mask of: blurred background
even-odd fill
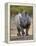
[[[10,9],[10,15],[14,14],[12,13],[17,14],[19,12],[21,12],[25,10],[26,12],[32,15],[33,13],[33,7],[31,6],[12,6],[11,4]]]

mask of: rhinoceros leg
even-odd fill
[[[17,28],[18,32],[17,35],[20,36],[21,34],[20,35],[20,30],[21,29]]]
[[[21,28],[22,32],[23,37],[25,33],[23,28]]]
[[[30,24],[28,24],[26,28],[26,36],[28,36],[28,32],[30,27]]]

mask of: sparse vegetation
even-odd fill
[[[11,13],[16,13],[24,11],[24,10],[30,14],[34,13],[32,12],[33,10],[34,9],[30,6],[12,6],[11,4],[10,9],[10,13],[13,14]]]

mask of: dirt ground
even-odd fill
[[[11,29],[11,35],[10,40],[32,40],[33,39],[32,32],[32,26],[31,24],[28,34],[30,35],[28,36],[19,36],[18,38],[17,33],[18,33],[17,30],[15,31],[16,30],[12,31]]]
[[[33,39],[32,32],[32,24],[31,22],[30,28],[28,32],[29,36],[22,36],[18,37],[17,34],[18,32],[15,24],[14,28],[12,24],[12,28],[10,30],[10,40],[32,40]],[[13,27],[14,29],[15,30],[12,29]]]

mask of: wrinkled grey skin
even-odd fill
[[[19,27],[20,25],[21,29],[18,27],[17,26],[18,31],[18,35],[21,35],[20,32],[21,31],[22,31],[22,35],[23,35],[25,34],[24,29],[26,29],[26,35],[28,35],[28,31],[30,27],[31,22],[31,18],[28,14],[24,13],[26,14],[21,14],[22,17],[19,17],[20,21]]]
[[[27,24],[30,24],[31,23],[31,17],[29,15],[26,14],[26,15],[22,15],[22,17],[20,18],[20,24],[24,28],[25,27],[26,28],[25,26],[27,26]],[[24,27],[23,26],[24,26]]]
[[[20,24],[22,31],[22,35],[24,35],[25,34],[23,29],[26,29],[26,35],[28,35],[28,31],[30,27],[31,21],[31,17],[27,14],[24,15],[24,13],[20,19]]]

